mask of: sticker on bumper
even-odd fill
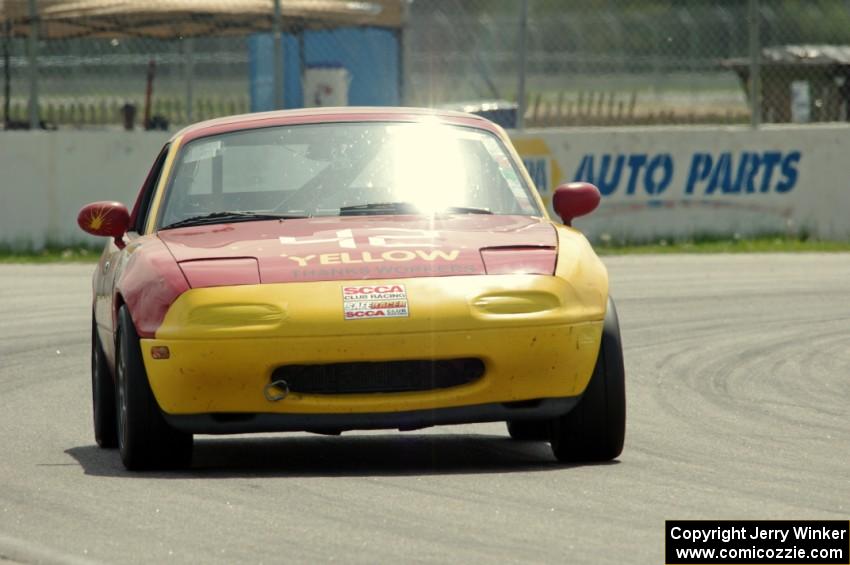
[[[343,297],[344,319],[351,320],[378,318],[409,317],[408,301],[405,286],[398,284],[393,285],[381,285],[347,286],[343,287]]]

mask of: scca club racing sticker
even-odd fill
[[[390,285],[376,285],[346,286],[342,287],[344,318],[348,320],[407,317],[409,316],[408,300],[405,286],[400,284],[392,284]]]

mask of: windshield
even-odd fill
[[[334,216],[350,214],[429,213],[476,213],[542,215],[535,200],[501,141],[490,132],[462,127],[415,123],[377,123],[371,122],[300,125],[250,130],[203,138],[190,142],[182,149],[169,185],[157,226],[167,226],[196,217],[227,212],[247,212],[293,216]]]

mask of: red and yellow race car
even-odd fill
[[[441,424],[506,421],[510,435],[516,439],[549,441],[558,460],[609,460],[621,454],[625,428],[624,370],[616,311],[608,295],[607,272],[584,236],[568,224],[597,207],[600,193],[592,185],[576,183],[556,189],[552,204],[567,226],[552,221],[504,130],[489,121],[469,114],[413,109],[338,108],[285,111],[224,118],[193,125],[174,135],[156,159],[131,212],[118,202],[96,202],[81,209],[77,222],[88,233],[110,237],[93,278],[92,371],[95,438],[102,448],[118,447],[128,469],[181,467],[190,464],[194,434],[297,431],[337,434],[351,429],[414,429]]]

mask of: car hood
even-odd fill
[[[191,287],[328,280],[391,279],[417,277],[517,273],[554,274],[558,234],[548,220],[524,216],[494,215],[455,215],[445,217],[400,216],[334,217],[242,222],[165,230],[158,234],[179,264]]]

